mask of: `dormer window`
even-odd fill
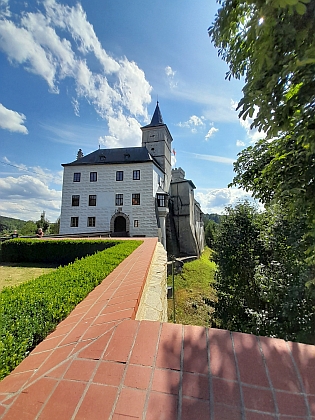
[[[104,155],[100,155],[99,157],[100,161],[105,161],[106,160],[106,156]]]

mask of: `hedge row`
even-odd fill
[[[6,241],[2,243],[2,253],[1,255],[2,261],[9,262],[33,262],[54,263],[57,265],[66,265],[78,258],[84,257],[88,255],[93,255],[94,253],[116,245],[119,242],[111,240],[60,240],[24,239],[20,238]]]
[[[115,246],[82,259],[63,267],[59,267],[57,270],[15,287],[4,288],[0,294],[0,380],[10,373],[47,335],[53,331],[56,327],[75,307],[81,301],[117,266],[143,242],[140,241],[117,241]]]

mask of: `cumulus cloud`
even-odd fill
[[[47,216],[51,221],[55,221],[60,214],[61,192],[55,189],[49,188],[48,184],[37,177],[28,175],[23,175],[16,177],[11,176],[0,178],[0,214],[5,216],[19,218],[26,220],[34,220],[39,219],[41,211],[45,210]]]
[[[192,133],[193,133],[197,132],[197,128],[199,127],[203,127],[205,124],[204,120],[205,118],[203,116],[199,117],[195,115],[192,115],[187,121],[178,123],[177,125],[180,127],[185,127],[190,129]]]
[[[107,148],[112,148],[119,147],[122,141],[126,147],[131,146],[140,146],[141,142],[141,138],[140,125],[138,121],[134,118],[130,117],[126,117],[121,111],[117,116],[111,117],[113,116],[108,117],[108,121],[109,135],[105,136],[99,138],[99,143]]]
[[[0,103],[0,128],[11,131],[12,132],[18,132],[24,134],[28,134],[28,131],[24,124],[26,118],[24,114],[16,112],[17,111],[10,110],[5,107]]]
[[[116,59],[104,50],[95,33],[92,25],[88,22],[86,14],[80,4],[73,6],[62,5],[54,0],[45,0],[38,5],[39,9],[36,13],[22,11],[20,17],[0,19],[0,48],[12,63],[23,66],[25,70],[35,74],[44,79],[47,83],[51,92],[58,93],[60,88],[60,82],[65,78],[73,79],[76,96],[72,100],[75,114],[79,116],[79,99],[86,99],[95,109],[98,114],[109,123],[110,119],[121,120],[121,113],[125,116],[125,128],[131,124],[129,120],[136,117],[148,121],[147,106],[151,101],[150,93],[152,88],[146,79],[143,71],[133,62],[124,57]],[[93,61],[95,69],[95,61],[98,62],[98,69],[93,71],[89,65],[89,60]],[[170,78],[174,77],[175,73],[170,69],[167,74]],[[111,120],[111,132],[114,125]],[[115,131],[114,138],[119,135]]]
[[[244,200],[248,200],[254,203],[254,200],[251,195],[251,194],[241,189],[231,188],[223,188],[219,189],[209,189],[204,192],[198,191],[196,192],[195,196],[198,202],[199,202],[204,213],[216,213],[220,214],[224,213],[225,207],[230,205],[235,206],[239,202]],[[258,207],[262,208],[262,207],[257,204]]]
[[[166,66],[165,69],[165,73],[167,77],[170,88],[172,89],[177,87],[177,82],[175,81],[175,77],[176,71],[175,71],[170,67],[172,66]]]
[[[207,134],[206,133],[205,139],[207,140],[211,137],[218,131],[220,130],[214,127],[211,127]]]

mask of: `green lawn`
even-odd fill
[[[0,291],[7,286],[15,286],[27,281],[38,277],[51,271],[55,269],[56,267],[50,264],[28,263],[10,263],[0,262]]]
[[[210,260],[212,251],[206,247],[200,259],[184,264],[182,273],[175,275],[175,293],[176,323],[204,326],[210,327],[214,315],[213,302],[216,301],[216,295],[213,286],[216,267],[214,262]],[[169,298],[168,305],[168,318],[170,322],[173,321],[173,301]],[[168,276],[168,285],[172,285],[172,276]]]

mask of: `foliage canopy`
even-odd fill
[[[220,55],[230,68],[225,77],[244,78],[243,97],[238,104],[239,116],[244,119],[248,117],[253,119],[252,126],[266,133],[266,138],[241,152],[234,167],[236,174],[232,184],[237,185],[253,192],[254,197],[265,203],[278,202],[292,210],[307,214],[309,218],[309,227],[315,228],[315,186],[314,182],[315,164],[315,33],[314,29],[315,13],[315,2],[310,0],[218,0],[221,6],[212,25],[209,29],[209,34]]]
[[[266,212],[260,213],[251,205],[246,202],[236,206],[227,208],[227,214],[218,227],[215,237],[214,247],[215,253],[214,259],[218,266],[216,282],[218,301],[215,306],[216,314],[222,323],[218,326],[228,329],[257,334],[277,337],[295,341],[311,342],[314,338],[314,317],[313,286],[305,287],[306,283],[311,279],[312,271],[303,258],[303,254],[307,245],[303,237],[306,220],[302,218],[297,218],[293,221],[277,206],[270,207]]]

